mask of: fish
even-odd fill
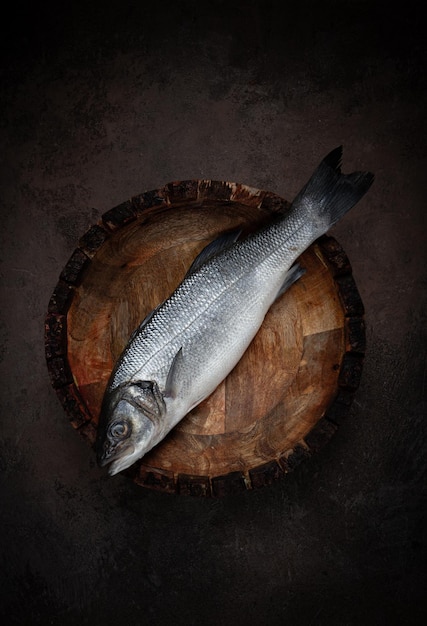
[[[325,233],[361,199],[373,183],[374,175],[366,170],[345,174],[341,172],[342,146],[331,151],[321,162],[293,201],[289,210],[255,232],[244,236],[238,230],[224,233],[205,247],[192,263],[182,281],[168,298],[151,311],[134,331],[112,370],[103,398],[97,430],[96,447],[97,461],[100,467],[108,466],[108,473],[112,476],[134,464],[163,440],[170,431],[195,407],[212,393],[238,363],[258,331],[271,305],[303,275],[305,270],[298,263],[298,257],[319,237]]]

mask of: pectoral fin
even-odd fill
[[[176,354],[171,364],[167,377],[164,395],[171,398],[175,398],[177,394],[179,386],[179,382],[182,378],[181,374],[183,369],[183,359],[182,346]]]
[[[294,283],[304,274],[305,274],[306,270],[297,263],[291,267],[287,273],[284,281],[276,297],[277,300],[284,292],[288,290],[290,286]]]

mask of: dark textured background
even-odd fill
[[[0,335],[1,375],[1,609],[8,624],[279,625],[426,624],[427,553],[426,506],[427,433],[426,422],[426,208],[427,154],[425,32],[416,4],[405,2],[397,11],[387,2],[350,1],[186,1],[122,2],[13,3],[12,15],[2,17],[0,89],[2,298]],[[292,198],[319,160],[334,146],[344,144],[344,170],[372,169],[377,180],[366,198],[332,232],[348,253],[366,309],[368,349],[362,381],[350,416],[324,450],[274,486],[217,501],[169,496],[139,488],[121,475],[110,480],[96,466],[92,450],[74,433],[51,387],[44,359],[43,326],[45,311],[58,276],[83,232],[106,210],[134,195],[180,178],[209,178],[242,182]]]

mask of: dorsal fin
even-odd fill
[[[159,305],[149,312],[143,320],[139,325],[132,333],[129,338],[128,342],[132,341],[137,334],[145,327],[154,315],[156,311],[160,308],[161,304],[159,304]]]
[[[201,251],[194,260],[187,272],[187,276],[198,270],[202,265],[221,252],[231,247],[236,241],[243,230],[239,228],[222,234],[211,242],[204,248]]]

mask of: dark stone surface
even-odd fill
[[[426,352],[426,48],[423,26],[416,3],[393,9],[391,3],[354,0],[317,2],[160,0],[152,4],[121,2],[15,3],[10,16],[2,21],[0,89],[2,306],[0,332],[1,416],[1,563],[0,608],[6,624],[122,624],[297,625],[426,624],[427,501]],[[45,362],[43,328],[48,303],[61,272],[85,231],[110,209],[171,181],[201,178],[242,182],[292,199],[322,156],[337,145],[344,144],[344,170],[372,169],[377,180],[366,198],[332,231],[349,257],[366,312],[367,349],[360,386],[348,415],[328,444],[283,479],[251,492],[241,489],[219,500],[153,492],[120,475],[110,479],[96,466],[93,450],[74,431],[51,386]],[[59,304],[51,303],[52,314],[61,314],[67,295],[57,293]]]

